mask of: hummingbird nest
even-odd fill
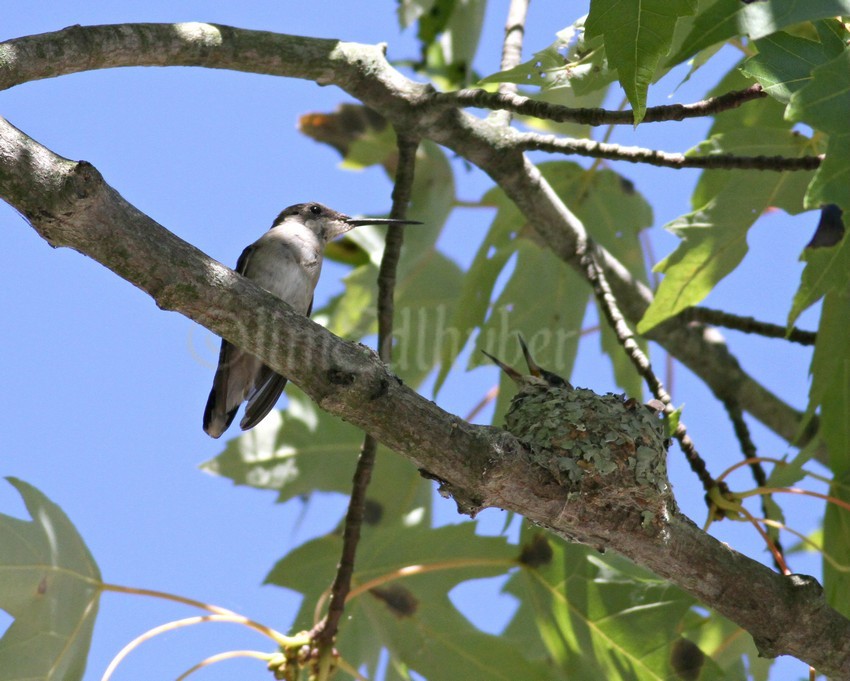
[[[637,507],[644,527],[673,503],[666,467],[666,455],[669,442],[663,420],[659,419],[657,409],[620,394],[600,395],[588,389],[575,388],[562,378],[537,366],[521,337],[521,345],[531,375],[524,375],[489,355],[519,386],[519,391],[512,401],[506,416],[506,429],[526,445],[532,462],[544,469],[568,492],[568,499],[580,499],[586,503],[601,502],[606,507]]]

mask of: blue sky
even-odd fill
[[[196,468],[223,448],[201,431],[201,415],[212,377],[218,340],[182,316],[160,311],[147,296],[78,252],[52,249],[4,203],[0,215],[4,237],[2,314],[7,329],[0,339],[0,371],[4,377],[0,411],[4,416],[2,474],[20,477],[41,489],[65,510],[87,541],[108,582],[172,591],[222,605],[282,628],[298,603],[293,595],[260,584],[268,569],[287,549],[335,524],[340,501],[331,498],[304,508],[274,505],[274,494],[235,487]],[[345,93],[308,82],[201,69],[151,68],[93,72],[26,84],[0,94],[0,115],[63,157],[90,160],[123,196],[180,236],[231,267],[244,246],[257,238],[285,205],[315,199],[348,213],[379,214],[389,209],[391,185],[381,170],[340,172],[338,154],[296,132],[297,116],[309,111],[327,111],[350,99]],[[0,39],[60,29],[68,25],[145,21],[211,21],[244,27],[369,43],[387,41],[390,59],[417,54],[414,32],[399,33],[393,1],[371,2],[351,14],[334,2],[173,3],[156,1],[96,3],[7,0]],[[779,212],[763,217],[750,234],[751,253],[739,271],[718,287],[708,304],[782,323],[799,279],[798,256],[817,221],[812,214],[793,220]],[[255,646],[256,638],[228,625],[206,625],[152,642],[126,662],[117,679],[171,678],[204,656],[223,649]],[[188,614],[184,609],[146,599],[105,595],[86,678],[95,680],[123,643],[149,627]],[[679,366],[673,392],[698,445],[715,474],[740,457],[724,412],[702,385]],[[750,373],[800,408],[806,407],[808,352],[782,343],[729,334],[730,343]],[[626,166],[616,167],[645,194],[656,212],[651,238],[659,258],[675,244],[659,227],[691,209],[688,198],[698,173]],[[700,140],[708,123],[618,129],[612,141],[682,152]],[[487,210],[457,210],[440,241],[442,250],[466,267],[492,216]],[[575,19],[582,4],[534,0],[524,55],[550,44],[556,31]],[[463,416],[497,379],[494,368],[454,372],[437,400],[444,407]],[[675,90],[684,73],[679,71],[651,90],[651,104],[697,101],[720,72],[709,70]],[[572,382],[603,392],[614,388],[610,371],[599,359],[595,338],[582,348]],[[483,74],[497,70],[505,6],[491,2],[476,66]],[[705,518],[701,495],[676,448],[671,453],[671,473],[680,505],[700,524]],[[459,199],[476,200],[491,186],[487,177],[455,164]],[[753,556],[764,555],[752,531],[724,524],[717,535]],[[267,677],[254,663],[231,662],[204,673],[204,679]],[[317,292],[317,303],[339,290],[343,267],[327,265]],[[779,457],[787,451],[783,443],[753,424],[760,452]],[[1,483],[0,511],[23,516],[23,508],[11,487]],[[796,529],[809,532],[817,525],[817,506],[801,504]],[[817,560],[795,559],[795,570],[817,574]],[[444,520],[454,517],[454,504],[443,503]],[[812,329],[817,320],[809,312],[800,324]],[[495,511],[483,521],[498,524]]]

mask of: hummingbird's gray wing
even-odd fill
[[[247,430],[258,424],[274,407],[284,390],[288,380],[267,366],[262,364],[254,385],[259,386],[250,397],[240,424],[241,430]],[[313,301],[311,299],[306,315],[311,315]]]
[[[216,439],[226,431],[232,422],[239,407],[253,382],[252,377],[262,365],[257,358],[241,350],[222,338],[219,359],[211,390],[205,409],[203,419],[203,430]],[[236,271],[244,276],[254,249],[254,244],[244,249],[237,262]]]

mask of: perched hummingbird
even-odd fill
[[[333,239],[361,225],[380,224],[396,225],[421,223],[415,221],[373,218],[355,219],[317,203],[302,203],[288,207],[280,213],[266,233],[243,251],[237,262],[236,271],[285,301],[301,314],[309,315],[312,309],[314,291],[320,275],[325,246]],[[246,431],[258,424],[275,405],[288,380],[276,373],[255,356],[222,339],[219,361],[203,418],[203,428],[212,438],[218,438],[230,426],[241,403],[247,400],[247,406],[239,427]]]

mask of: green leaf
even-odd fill
[[[278,502],[282,503],[294,498],[301,498],[318,491],[350,494],[352,476],[364,436],[360,430],[321,410],[303,393],[294,386],[287,386],[289,400],[285,412],[274,411],[253,429],[228,442],[224,452],[200,467],[206,472],[228,478],[236,484],[279,491]],[[370,512],[398,517],[415,509],[430,508],[431,483],[424,479],[409,462],[381,447],[369,492]]]
[[[454,7],[442,38],[442,42],[447,61],[452,64],[461,66],[465,71],[470,71],[479,43],[486,5],[486,0],[455,0]]]
[[[682,42],[680,49],[667,60],[667,66],[671,67],[688,59],[699,52],[739,34],[739,16],[743,8],[740,0],[718,0],[697,14],[690,32]]]
[[[824,534],[822,546],[839,565],[850,565],[850,514],[844,509],[833,503],[827,503],[824,521]],[[850,603],[846,597],[850,586],[850,576],[847,572],[837,568],[832,562],[823,559],[823,574],[824,588],[827,602],[846,617],[850,617]],[[830,489],[830,494],[846,504],[850,503],[850,477],[845,470],[844,475],[836,477]]]
[[[3,577],[0,581],[0,607],[15,618],[0,640],[0,681],[20,681],[24,679],[58,679],[74,681],[83,677],[101,590],[101,575],[92,555],[64,512],[35,488],[16,478],[6,478],[20,494],[33,521],[26,521],[0,514],[0,561]]]
[[[850,322],[850,285],[846,284],[844,290],[834,290],[825,295],[818,332],[818,338],[811,364],[812,383],[810,388],[808,414],[814,413],[815,408],[820,407],[820,433],[829,453],[830,467],[838,478],[850,474],[850,421],[847,417],[850,412]],[[827,545],[834,546],[827,537]]]
[[[723,678],[753,681],[767,681],[769,670],[774,661],[761,657],[751,637],[741,627],[714,613],[706,615],[701,612],[692,610],[686,617],[682,629],[682,635],[697,645],[723,672]]]
[[[617,70],[619,80],[634,110],[636,126],[644,117],[648,86],[653,80],[662,58],[670,48],[677,21],[682,17],[695,14],[697,7],[697,0],[647,0],[637,3],[627,0],[591,0],[590,11],[586,23],[589,36],[604,36],[609,68]]]
[[[666,228],[681,238],[682,242],[674,252],[659,263],[655,269],[665,274],[652,303],[638,326],[638,332],[644,333],[683,310],[702,301],[719,281],[735,269],[747,252],[746,233],[759,216],[770,207],[780,207],[793,215],[803,209],[803,197],[812,173],[804,172],[761,173],[755,174],[744,171],[711,171],[705,173],[694,195],[694,202],[700,202],[700,208],[668,224]],[[746,155],[769,155],[800,156],[806,152],[806,142],[787,130],[740,130],[715,136],[697,148],[701,153],[728,152]]]
[[[435,391],[439,388],[475,328],[481,328],[476,347],[486,349],[508,363],[519,360],[519,348],[514,335],[517,330],[528,337],[540,330],[538,362],[549,370],[566,375],[572,367],[574,346],[589,295],[586,284],[555,256],[536,246],[525,248],[505,289],[491,307],[490,303],[498,277],[521,247],[535,238],[518,209],[500,190],[493,189],[482,200],[498,207],[498,212],[464,279],[455,314],[449,325],[459,333],[458,343],[450,347],[444,346]],[[646,274],[637,232],[652,223],[651,208],[630,182],[613,171],[588,171],[571,162],[554,162],[538,166],[545,178],[588,228],[590,235],[624,263],[634,277],[646,282]],[[630,385],[629,369],[617,373],[618,380]],[[476,366],[484,361],[474,353],[469,366]],[[519,239],[527,233],[530,239]]]
[[[450,323],[457,307],[463,276],[457,264],[433,248],[422,253],[412,246],[407,251],[412,257],[402,256],[397,279],[393,333],[396,340],[394,348],[392,369],[406,382],[414,386],[419,385],[439,361],[442,353],[458,345],[459,334]],[[350,340],[359,340],[368,335],[377,333],[377,266],[370,264],[358,268],[345,277],[345,291],[315,315],[332,332]]]
[[[745,106],[725,111],[722,116],[715,116],[707,137],[722,133],[735,132],[743,128],[759,128],[790,129],[792,124],[784,118],[785,106],[772,97],[767,97],[748,102]],[[721,80],[706,95],[710,97],[715,97],[735,90],[739,90],[749,87],[754,84],[753,79],[745,76],[741,69],[740,62],[731,68]]]
[[[829,204],[835,204],[841,207],[846,213],[850,212],[850,155],[850,134],[831,134],[828,141],[826,154],[823,162],[817,170],[806,194],[805,205],[810,208],[817,208]]]
[[[550,250],[522,238],[516,246],[517,258],[515,269],[505,287],[498,297],[476,340],[475,349],[470,360],[470,368],[490,362],[479,350],[485,350],[501,360],[526,372],[516,333],[521,332],[526,340],[532,355],[539,365],[569,380],[577,352],[581,329],[590,293],[583,279]],[[501,423],[515,389],[509,380],[503,375],[492,423]]]
[[[845,271],[830,278],[833,284],[824,297],[817,342],[811,364],[812,383],[810,388],[807,415],[812,415],[819,407],[820,413],[819,434],[826,446],[829,457],[829,466],[835,475],[829,494],[850,503],[850,421],[847,417],[850,412],[850,329],[850,285],[844,252]],[[823,545],[838,563],[844,565],[850,564],[850,517],[845,510],[832,503],[828,503],[824,523]],[[829,561],[824,560],[824,586],[828,602],[846,616],[850,615],[850,605],[846,597],[850,584],[850,574],[837,568]],[[842,243],[830,249],[807,249],[806,256],[822,257],[821,251],[846,251],[850,238],[845,234]],[[835,262],[830,262],[828,268],[821,268],[824,272],[834,269]]]
[[[830,18],[850,13],[850,0],[806,0],[806,2],[789,2],[785,0],[761,0],[756,2],[745,5],[742,12],[744,30],[752,39],[757,40],[791,25],[806,21]]]
[[[673,438],[681,420],[681,416],[685,405],[681,405],[669,414],[665,415],[665,428],[668,438]]]
[[[805,249],[801,257],[806,264],[801,277],[801,283],[795,295],[791,310],[789,313],[787,325],[789,329],[793,326],[800,314],[831,291],[844,291],[850,282],[850,238],[845,235],[841,242],[831,247]],[[818,337],[818,347],[822,341]]]
[[[485,0],[437,0],[427,4],[428,11],[424,12],[417,8],[405,13],[405,19],[418,14],[419,20],[418,38],[422,43],[423,50],[429,71],[437,71],[448,80],[449,87],[465,84],[470,79],[471,67],[479,42],[486,4]]]
[[[403,519],[386,516],[381,522],[364,527],[353,584],[353,595],[346,608],[346,624],[340,631],[337,647],[344,658],[355,666],[365,665],[373,674],[382,645],[388,649],[394,663],[415,671],[429,678],[465,681],[470,678],[495,679],[546,678],[545,670],[527,659],[525,651],[500,637],[485,634],[472,625],[452,604],[448,593],[458,584],[471,579],[503,574],[516,565],[516,549],[503,538],[476,536],[474,523],[464,523],[433,529],[422,518],[409,516]],[[335,534],[312,541],[281,559],[266,581],[304,593],[305,599],[295,627],[309,627],[312,623],[315,603],[332,578],[342,539]]]
[[[682,62],[704,49],[738,35],[747,35],[755,41],[793,24],[840,16],[850,12],[850,0],[808,0],[804,2],[789,2],[785,0],[762,0],[745,4],[737,0],[718,0],[698,15],[688,36],[682,43],[682,47],[668,61],[668,67]]]
[[[598,317],[600,321],[600,342],[602,351],[610,358],[616,384],[629,396],[639,400],[643,400],[643,379],[638,373],[617,337],[616,333],[607,322],[602,311],[598,310]],[[644,338],[635,337],[644,354],[648,354],[648,344]]]
[[[581,214],[587,218],[586,226],[592,238],[623,264],[634,278],[643,283],[648,283],[643,251],[639,238],[639,231],[653,224],[653,216],[651,207],[628,180],[614,172],[606,170],[596,173],[593,177],[592,188],[580,202]],[[610,357],[616,383],[626,394],[642,400],[643,380],[626,354],[610,325],[604,319],[604,315],[600,310],[597,315],[600,320],[600,341],[603,352]],[[648,343],[642,338],[636,339],[644,353],[649,354]]]
[[[523,238],[516,246],[517,259],[514,271],[496,301],[476,340],[476,350],[486,350],[508,364],[520,366],[521,354],[516,332],[523,333],[533,356],[540,365],[567,378],[572,368],[589,294],[580,276],[567,266],[550,250]],[[469,365],[474,366],[490,362],[481,352],[474,352]]]
[[[524,219],[519,211],[500,189],[491,189],[483,198],[481,202],[498,207],[498,212],[461,283],[461,290],[449,326],[458,332],[457,344],[442,344],[440,357],[441,367],[435,383],[434,394],[438,392],[453,365],[475,328],[484,322],[497,278],[513,253],[512,242],[516,239],[520,226],[524,224]]]
[[[451,343],[455,333],[446,324],[453,314],[462,276],[460,269],[455,262],[436,250],[435,245],[444,224],[454,206],[455,190],[452,170],[441,147],[426,141],[418,147],[416,170],[410,205],[410,217],[420,220],[425,224],[404,229],[404,243],[398,268],[395,295],[395,331],[397,338],[393,369],[407,382],[416,387],[430,372],[439,358],[442,345]],[[345,277],[345,290],[312,316],[341,338],[358,341],[377,332],[377,275],[383,253],[386,227],[365,227],[349,232],[349,241],[365,253],[369,258]],[[398,162],[394,134],[391,141],[383,141],[380,152],[373,155],[373,162],[380,162],[389,170]],[[360,142],[376,145],[376,135],[362,129],[347,154]]]
[[[274,410],[253,429],[228,441],[222,453],[200,466],[206,472],[228,478],[238,485],[245,485],[263,489],[280,490],[278,500],[282,502],[317,491],[333,491],[346,494],[350,492],[352,471],[364,436],[360,430],[318,409],[310,399],[295,386],[290,384],[287,388],[287,408],[283,412]]]
[[[830,134],[825,160],[817,172],[806,198],[807,206],[814,208],[830,203],[838,204],[846,211],[850,211],[850,191],[848,181],[850,177],[850,158],[847,153],[850,148],[850,135],[847,131],[847,113],[850,108],[850,50],[844,50],[839,56],[814,69],[810,82],[792,95],[787,112],[789,119],[799,121]]]
[[[814,447],[810,444],[804,449],[800,451],[792,461],[781,464],[776,464],[770,473],[766,482],[766,487],[790,487],[807,476],[803,466],[812,459]],[[818,441],[816,437],[814,442]]]
[[[566,543],[536,529],[524,527],[521,538],[524,554],[534,558],[512,576],[504,590],[520,599],[520,606],[504,636],[531,655],[550,664],[559,674],[558,678],[658,680],[676,678],[671,663],[673,648],[680,640],[680,631],[695,601],[687,594],[620,558],[600,554],[588,547]],[[700,679],[727,679],[711,657],[705,657],[699,665]]]
[[[615,72],[608,70],[603,40],[599,37],[591,39],[587,36],[585,29],[585,18],[582,17],[573,24],[558,32],[555,41],[546,48],[534,53],[531,59],[513,68],[493,74],[479,81],[478,85],[506,82],[539,87],[544,91],[555,91],[567,88],[578,96],[601,90],[615,80]],[[582,106],[594,106],[585,102]]]
[[[834,43],[824,44],[783,32],[778,32],[754,43],[759,53],[745,61],[742,67],[744,72],[757,80],[768,94],[780,101],[787,104],[793,94],[806,85],[811,79],[813,70],[839,54],[841,47],[836,52]]]
[[[397,14],[399,22],[400,28],[405,29],[433,8],[435,4],[436,0],[398,0]]]
[[[801,89],[792,95],[787,113],[789,120],[804,122],[817,129],[832,133],[847,134],[847,113],[850,108],[850,50],[845,50],[838,56],[813,70],[811,80]]]

